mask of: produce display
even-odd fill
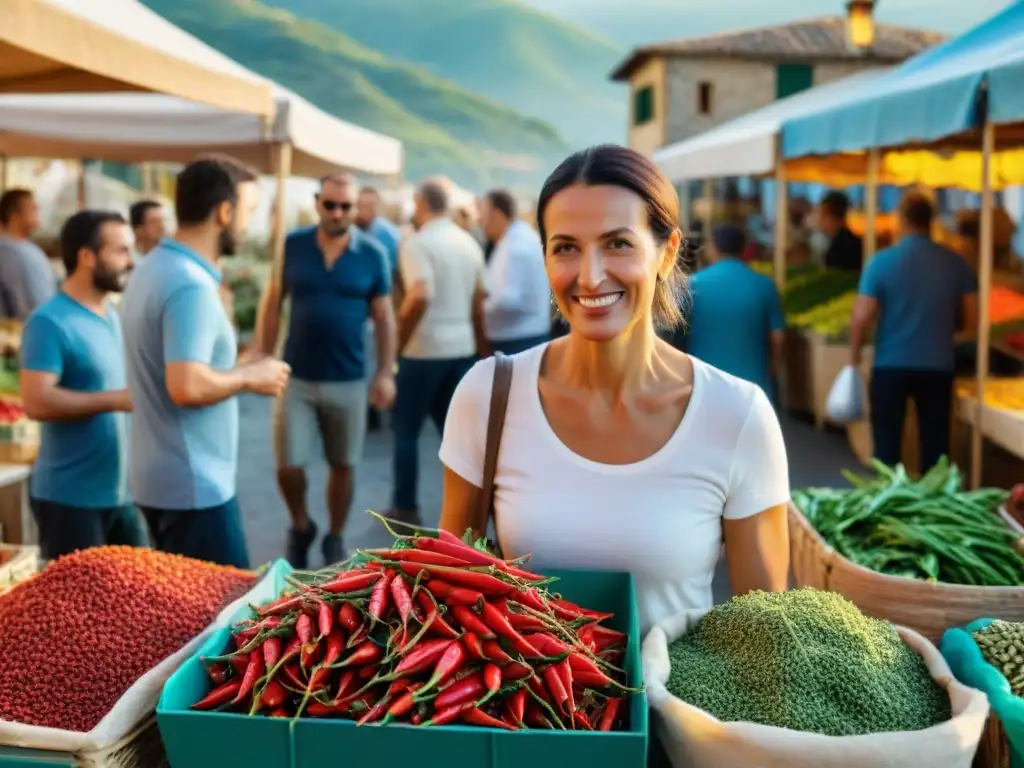
[[[1010,495],[1006,503],[1006,509],[1010,516],[1019,524],[1024,526],[1024,484],[1017,484],[1011,490]]]
[[[1018,537],[996,513],[1008,494],[1000,489],[964,490],[960,470],[944,459],[917,482],[910,478],[901,464],[892,469],[877,461],[872,463],[877,475],[865,478],[844,471],[852,489],[807,489],[793,492],[793,502],[830,546],[855,564],[884,574],[949,583],[979,586],[1018,586],[1024,583],[1024,558],[1014,547]]]
[[[203,659],[213,687],[193,708],[279,717],[348,718],[360,724],[397,722],[422,726],[441,726],[452,722],[510,730],[528,728],[607,731],[623,727],[629,689],[619,665],[624,657],[627,636],[601,624],[612,615],[583,609],[548,590],[549,579],[522,569],[523,561],[502,560],[488,552],[483,542],[470,543],[443,531],[414,530],[411,535],[398,535],[391,549],[361,551],[349,562],[321,571],[295,575],[293,587],[233,627],[233,650],[220,657]]]
[[[814,332],[830,338],[836,338],[844,336],[849,330],[853,308],[856,298],[856,292],[850,291],[801,313],[787,315],[787,324],[791,327]]]
[[[673,695],[723,721],[754,723],[834,736],[920,730],[950,719],[950,698],[933,680],[922,658],[903,641],[889,622],[864,616],[855,605],[836,593],[802,589],[783,593],[753,592],[711,609],[692,630],[669,645],[670,674],[666,689]]]
[[[985,404],[994,408],[1015,411],[1024,411],[1024,379],[1012,378],[990,378],[985,381],[983,400]],[[957,379],[956,384],[956,394],[960,397],[977,398],[977,379]]]
[[[788,269],[782,299],[787,325],[793,328],[811,331],[830,338],[842,337],[848,332],[853,305],[856,297],[859,277],[856,272],[821,268],[809,265],[798,265]],[[772,265],[768,263],[752,263],[752,267],[761,274],[772,276]]]
[[[39,574],[0,597],[0,720],[86,733],[95,727],[140,676],[188,643],[208,626],[224,607],[247,592],[255,584],[256,574],[146,549],[126,547],[103,547],[80,551],[56,560]]]
[[[972,635],[986,661],[997,669],[1006,677],[1015,696],[1024,697],[1024,622],[1009,622],[997,620]]]

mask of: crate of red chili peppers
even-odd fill
[[[645,765],[648,735],[647,704],[641,680],[639,624],[632,577],[626,573],[570,572],[529,573],[522,561],[500,560],[478,543],[466,543],[444,532],[420,530],[397,536],[391,549],[360,552],[350,561],[319,572],[279,573],[281,590],[276,600],[240,613],[233,627],[219,632],[169,680],[158,707],[158,720],[172,768],[202,768],[232,764],[281,768],[316,768],[339,760],[356,767],[381,760],[430,768],[596,764],[638,768]]]

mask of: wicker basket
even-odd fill
[[[4,544],[0,542],[0,553],[12,554],[11,558],[0,564],[0,595],[16,586],[20,582],[33,576],[39,568],[39,547]]]
[[[155,716],[151,716],[134,731],[122,740],[101,751],[76,754],[77,768],[168,768],[169,764],[157,724]]]
[[[0,441],[0,463],[13,464],[23,464],[30,465],[34,463],[38,455],[39,445],[38,441],[24,442]]]
[[[797,508],[791,504],[789,508],[789,522],[792,566],[796,585],[837,592],[852,601],[865,613],[915,630],[937,644],[946,629],[965,625],[981,617],[996,617],[1009,621],[1024,621],[1024,587],[978,587],[930,582],[881,574],[854,564],[827,545]]]
[[[988,719],[973,764],[974,768],[1011,768],[1011,752],[1006,733],[1001,721],[992,712]]]

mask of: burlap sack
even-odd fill
[[[832,737],[755,724],[723,722],[669,694],[665,686],[671,671],[667,645],[686,633],[703,615],[705,611],[690,611],[658,624],[649,633],[642,647],[643,672],[653,716],[653,726],[674,768],[892,768],[970,768],[990,709],[984,693],[958,683],[936,647],[912,630],[897,628],[904,641],[923,657],[935,680],[949,693],[953,717],[949,721],[921,731],[888,733],[847,737]]]

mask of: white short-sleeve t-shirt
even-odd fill
[[[694,382],[690,403],[680,425],[660,451],[641,461],[626,465],[599,464],[574,453],[555,435],[544,414],[537,384],[546,344],[514,356],[513,378],[495,479],[495,513],[498,538],[506,558],[532,554],[532,567],[628,571],[635,575],[642,628],[687,609],[706,609],[712,606],[711,584],[722,543],[722,519],[741,519],[789,501],[788,467],[783,437],[775,412],[760,388],[693,358]],[[442,463],[471,483],[481,487],[494,360],[477,362],[457,387],[447,418],[440,454]]]

